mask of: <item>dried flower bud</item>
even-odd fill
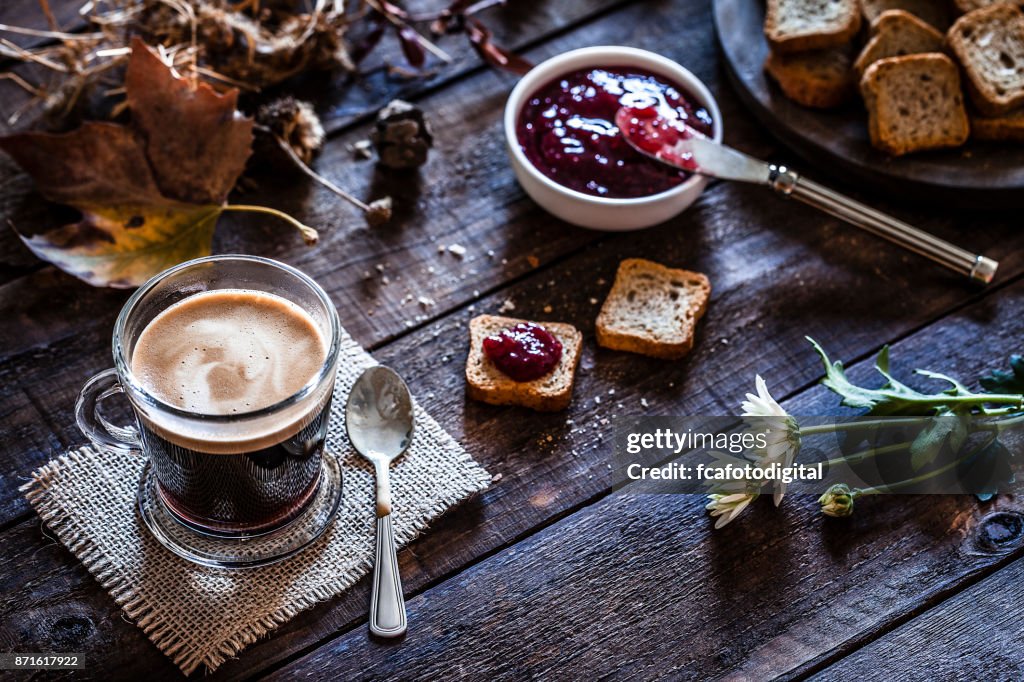
[[[371,133],[370,137],[378,153],[380,163],[388,168],[401,169],[415,168],[423,165],[426,161],[433,139],[428,121],[420,108],[402,100],[394,100],[378,112],[375,129]]]
[[[384,224],[390,220],[392,216],[392,200],[390,196],[372,201],[368,206],[368,209],[365,214],[365,218],[368,225],[372,227],[376,227]]]
[[[840,483],[832,486],[819,498],[822,513],[828,516],[835,517],[844,517],[853,514],[854,500],[857,494],[850,489],[848,485]]]
[[[260,106],[256,113],[256,122],[265,127],[290,146],[304,163],[309,164],[322,145],[325,137],[325,133],[320,121],[312,106],[309,103],[286,96]]]

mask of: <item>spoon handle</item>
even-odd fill
[[[376,557],[370,609],[370,630],[372,634],[382,637],[396,637],[406,633],[407,619],[398,567],[391,514],[377,517]]]

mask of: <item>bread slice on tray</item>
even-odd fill
[[[791,53],[840,46],[849,43],[860,29],[862,19],[857,0],[767,0],[766,15],[764,29],[766,37],[773,50],[780,53]]]
[[[490,315],[480,315],[470,321],[470,348],[466,368],[467,391],[471,398],[495,405],[517,405],[540,411],[558,411],[566,409],[571,401],[574,386],[575,374],[581,355],[582,335],[572,324],[551,322],[537,322],[562,343],[562,356],[559,362],[549,374],[531,381],[519,382],[513,380],[498,369],[485,353],[483,347],[483,338],[528,321],[519,319]]]
[[[977,9],[1004,2],[1009,2],[1012,0],[954,0],[954,4],[957,10],[961,13],[967,13]],[[1017,0],[1011,4],[1024,5],[1024,0]]]
[[[948,32],[948,41],[965,72],[968,92],[980,112],[988,116],[1000,116],[1024,104],[1024,12],[1015,6],[1007,4],[997,4],[970,12],[958,19]]]
[[[951,14],[946,0],[860,0],[865,19],[870,23],[876,21],[882,13],[891,10],[903,10],[915,16],[939,30],[943,32],[947,30],[951,23]]]
[[[869,65],[861,81],[860,87],[869,115],[868,126],[873,146],[897,156],[916,151],[959,146],[965,142],[969,134],[969,126],[961,91],[959,72],[952,60],[944,54],[927,53],[881,59]]]
[[[988,117],[977,115],[971,115],[971,138],[982,140],[1024,142],[1024,109],[1019,109],[1000,117]]]
[[[816,108],[833,108],[845,103],[855,91],[856,82],[852,68],[852,52],[849,46],[790,54],[770,52],[765,64],[765,70],[787,97],[804,106]]]
[[[706,309],[712,288],[707,277],[700,273],[671,268],[643,259],[626,259],[620,263],[613,286],[604,303],[596,322],[597,343],[606,348],[633,352],[664,359],[677,359],[687,354],[692,348],[697,322]]]
[[[889,10],[882,13],[872,24],[872,37],[862,50],[853,67],[861,77],[868,66],[879,59],[896,56],[932,52],[943,52],[945,48],[945,36],[933,27],[912,14],[903,10]]]

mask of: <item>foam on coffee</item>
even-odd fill
[[[199,414],[220,415],[250,412],[276,403],[296,393],[320,371],[327,354],[327,345],[318,326],[309,314],[290,301],[270,293],[246,290],[216,290],[193,295],[164,310],[147,325],[135,344],[131,360],[132,372],[151,393],[168,404]]]

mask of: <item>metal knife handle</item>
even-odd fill
[[[997,262],[984,256],[972,253],[801,176],[785,167],[771,164],[768,184],[779,193],[790,196],[925,257],[949,269],[967,276],[972,280],[986,284],[992,281],[998,266]]]

